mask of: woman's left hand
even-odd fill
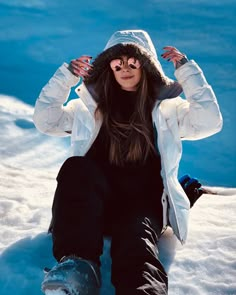
[[[180,63],[180,61],[184,58],[186,58],[186,55],[180,52],[177,48],[171,46],[167,46],[162,49],[166,50],[166,52],[164,52],[161,56],[168,61],[172,61],[176,69],[178,63]]]

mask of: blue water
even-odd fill
[[[49,1],[45,0],[0,0],[0,58],[0,93],[15,96],[23,101],[33,105],[41,89],[60,64],[84,54],[95,56],[103,49],[109,37],[114,31],[122,29],[143,29],[148,31],[159,53],[165,45],[173,45],[187,54],[189,58],[197,61],[202,68],[208,81],[212,86],[217,96],[224,119],[224,128],[220,133],[204,140],[184,143],[184,153],[180,169],[180,174],[189,173],[193,176],[197,177],[205,184],[211,185],[236,186],[235,177],[236,173],[235,140],[236,129],[235,110],[236,91],[235,86],[235,54],[236,50],[235,27],[235,1],[205,1],[201,0],[187,1],[175,1],[167,0],[163,1],[151,0],[144,1],[104,0],[82,1],[72,0],[68,1],[60,0]],[[174,79],[173,68],[171,64],[161,60],[165,72]],[[70,95],[74,98],[75,94]]]

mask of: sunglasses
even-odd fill
[[[123,68],[125,63],[123,59],[119,58],[120,59],[115,59],[110,62],[110,66],[113,71],[119,71]],[[138,69],[142,66],[141,65],[138,59],[134,58],[135,57],[130,57],[129,59],[128,57],[127,63],[129,68],[133,70]]]

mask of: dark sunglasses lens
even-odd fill
[[[133,64],[129,64],[129,67],[132,69],[137,69],[137,67]]]
[[[116,70],[117,72],[121,70],[121,67],[120,66],[116,66],[115,68],[115,72]]]

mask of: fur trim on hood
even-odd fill
[[[142,67],[144,67],[147,72],[149,76],[155,84],[155,81],[159,82],[158,85],[162,85],[160,90],[158,99],[172,98],[178,96],[182,92],[182,88],[179,83],[167,77],[164,73],[160,63],[158,59],[156,51],[152,41],[148,33],[142,30],[126,30],[124,31],[118,31],[113,34],[108,41],[103,51],[94,59],[93,64],[93,69],[89,71],[90,76],[85,79],[85,83],[89,90],[91,90],[91,85],[93,85],[96,81],[100,75],[109,65],[110,61],[114,59],[118,58],[124,55],[137,58],[141,63]]]

